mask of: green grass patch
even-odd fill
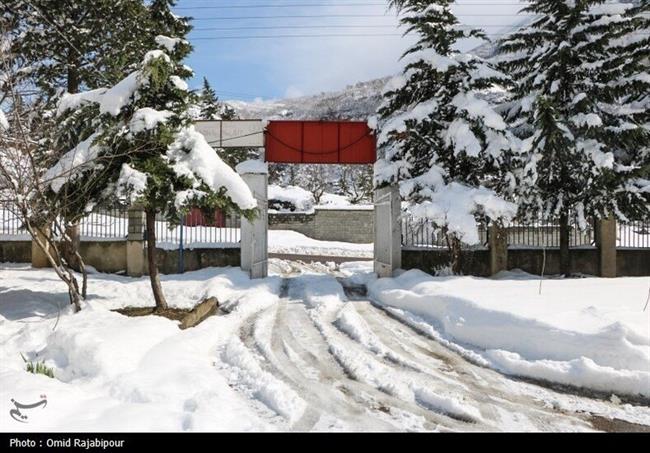
[[[53,368],[47,367],[43,361],[39,362],[35,362],[29,361],[25,358],[21,352],[21,357],[26,364],[26,371],[35,374],[41,374],[54,379],[54,372]]]

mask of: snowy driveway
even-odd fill
[[[206,296],[215,296],[221,301],[221,313],[193,328],[181,332],[173,321],[154,316],[127,318],[111,310],[125,305],[153,305],[148,280],[101,274],[91,274],[88,301],[78,315],[65,308],[54,331],[58,303],[65,305],[65,288],[50,270],[34,270],[25,265],[0,266],[0,403],[0,431],[447,431],[555,431],[647,429],[650,425],[650,407],[575,395],[516,380],[473,362],[471,354],[412,320],[369,302],[362,286],[370,277],[367,263],[340,265],[307,264],[273,259],[270,266],[275,277],[252,281],[238,269],[211,269],[163,277],[163,288],[173,305],[190,307]],[[6,402],[12,398],[29,402],[43,394],[48,395],[48,409],[31,413],[29,424],[19,424],[10,418]],[[27,373],[20,354],[33,361],[43,361],[54,370],[55,379]]]
[[[400,321],[366,299],[358,285],[334,271],[327,274],[310,273],[324,270],[325,266],[278,262],[285,276],[279,302],[250,317],[221,353],[226,368],[232,372],[231,384],[264,406],[284,416],[286,424],[282,429],[301,430],[415,430],[464,431],[497,430],[570,431],[594,429],[592,414],[634,421],[650,420],[647,408],[621,407],[610,403],[557,392],[534,385],[510,379],[492,370],[472,364],[464,357],[422,332]],[[619,423],[618,428],[633,426]],[[254,376],[243,380],[242,375]]]

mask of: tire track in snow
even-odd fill
[[[643,417],[643,408],[631,408],[632,414],[627,413],[625,408],[614,405],[606,401],[594,400],[583,396],[560,393],[548,388],[509,377],[482,365],[473,359],[473,352],[464,350],[461,346],[446,343],[435,336],[430,336],[418,326],[412,326],[409,320],[402,320],[400,316],[353,294],[355,306],[382,339],[388,344],[392,340],[397,340],[397,348],[403,347],[407,342],[407,348],[447,361],[451,365],[453,372],[449,374],[470,387],[468,393],[482,405],[482,411],[489,411],[485,418],[494,421],[494,428],[504,426],[508,429],[516,429],[511,423],[524,427],[528,422],[521,417],[527,417],[531,424],[527,429],[547,430],[600,429],[592,424],[592,414],[606,414],[613,418]],[[422,348],[423,340],[427,346]]]
[[[557,396],[552,391],[514,380],[467,360],[462,349],[454,350],[381,308],[374,306],[361,295],[351,294],[348,301],[334,275],[310,275],[302,274],[285,280],[284,290],[279,303],[252,316],[240,329],[238,340],[252,355],[260,369],[304,403],[304,410],[293,418],[285,411],[286,429],[299,431],[322,430],[373,431],[404,430],[541,430],[593,430],[588,413],[578,413],[581,407],[599,408],[603,406],[590,401],[586,404],[578,397],[568,399],[566,395]],[[271,402],[269,407],[279,414],[282,406]],[[289,272],[300,272],[300,268],[292,265]],[[308,272],[326,272],[321,269],[307,269]]]

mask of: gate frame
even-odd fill
[[[259,214],[252,222],[242,217],[241,228],[241,269],[247,271],[252,279],[268,277],[268,165],[265,157],[251,165],[251,161],[238,165],[236,169],[251,190],[258,204]],[[392,277],[395,271],[401,267],[401,227],[400,223],[401,207],[401,199],[398,186],[393,185],[375,189],[374,198],[374,270],[380,278]],[[245,147],[260,148],[262,156],[264,156],[265,143],[260,143],[260,136],[265,137],[266,122],[261,120],[217,121],[200,121],[200,131],[212,136],[211,144],[223,149]],[[242,127],[246,128],[246,134],[234,135],[236,131],[241,131]]]

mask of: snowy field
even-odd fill
[[[411,430],[416,431],[551,430],[572,431],[650,426],[650,406],[621,394],[634,389],[631,375],[644,379],[647,396],[648,317],[641,312],[649,279],[545,280],[542,297],[537,295],[537,282],[523,275],[504,275],[499,279],[433,278],[412,270],[395,279],[375,280],[367,263],[347,263],[340,266],[271,260],[272,277],[251,282],[239,269],[211,269],[163,277],[163,287],[172,306],[191,307],[206,296],[217,296],[224,310],[193,329],[179,331],[175,322],[159,317],[128,318],[109,310],[129,305],[153,305],[148,280],[101,274],[90,275],[88,300],[80,314],[70,313],[64,287],[50,270],[32,270],[26,265],[0,264],[0,401],[34,402],[46,394],[48,407],[31,410],[26,424],[11,420],[8,409],[0,411],[0,431],[218,431],[225,430],[372,431]],[[564,392],[510,378],[491,368],[522,375],[531,369],[565,370],[568,365],[573,382],[598,383],[607,397],[593,400],[588,392]],[[42,360],[54,370],[55,379],[26,372],[21,353],[29,360]],[[368,284],[376,303],[370,303],[358,285]],[[606,368],[611,374],[594,381],[590,373]],[[562,373],[542,376],[560,382]]]

